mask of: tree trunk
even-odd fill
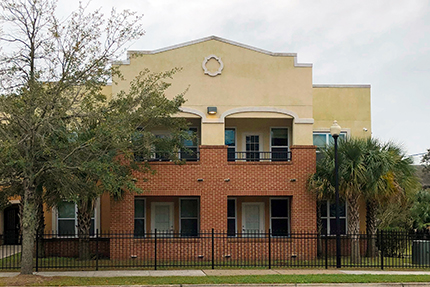
[[[33,274],[33,257],[37,219],[36,216],[37,209],[34,201],[35,191],[35,187],[28,180],[24,180],[23,188],[24,188],[23,208],[22,219],[22,251],[21,274]]]
[[[348,197],[348,232],[351,237],[351,263],[355,264],[359,264],[361,260],[360,252],[359,231],[359,195],[354,194]]]
[[[374,201],[366,201],[366,207],[367,211],[366,216],[366,225],[367,241],[367,245],[366,256],[369,257],[376,257],[377,253],[376,242],[375,237],[376,239],[376,217],[377,205],[378,203]]]
[[[45,257],[45,251],[44,240],[41,240],[43,237],[45,230],[45,220],[43,206],[43,194],[38,189],[36,198],[37,218],[37,234],[39,235],[38,252],[38,256],[41,257]]]
[[[91,218],[93,207],[93,201],[83,200],[77,203],[78,207],[78,212],[77,216],[78,220],[78,226],[79,248],[79,260],[88,260],[91,258],[90,247],[90,238]]]

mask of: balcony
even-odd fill
[[[228,149],[227,160],[230,162],[240,161],[253,162],[284,162],[291,161],[291,151],[283,150],[273,150],[270,152],[253,151],[237,152],[231,149]]]

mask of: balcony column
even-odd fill
[[[313,145],[313,122],[301,122],[297,123],[296,121],[293,122],[292,133],[292,146],[296,145],[300,146],[305,145]]]
[[[211,146],[218,145],[224,145],[225,143],[225,138],[224,140],[225,132],[225,127],[224,122],[202,122],[201,129],[201,145],[207,145]]]

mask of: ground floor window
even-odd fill
[[[321,217],[322,227],[322,234],[336,234],[336,204],[332,201],[322,201],[318,204],[320,204]],[[347,228],[347,208],[344,200],[340,200],[340,212],[339,216],[340,220],[340,234],[346,234]]]
[[[77,236],[78,219],[77,221],[78,210],[77,205],[73,202],[64,201],[57,205],[56,210],[56,216],[57,214],[56,223],[56,229],[58,236]],[[90,231],[90,233],[93,237],[95,234],[96,212],[96,208],[92,212]]]
[[[232,237],[236,236],[237,226],[237,218],[236,203],[236,199],[228,199],[227,214],[227,235],[231,237]]]
[[[271,232],[272,236],[288,236],[289,232],[289,212],[290,208],[289,203],[289,198],[272,198],[270,201],[270,214]]]
[[[180,201],[180,228],[181,236],[198,236],[199,230],[199,200],[196,198],[181,198]]]
[[[145,213],[146,215],[145,199],[140,198],[136,198],[134,204],[134,236],[137,237],[144,237],[145,233]]]

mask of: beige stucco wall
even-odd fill
[[[175,67],[183,69],[170,80],[172,85],[167,92],[168,97],[172,97],[188,89],[185,97],[187,101],[182,107],[191,109],[203,115],[201,130],[202,138],[201,143],[205,145],[217,145],[224,144],[224,124],[223,113],[239,108],[250,107],[257,108],[256,113],[261,113],[258,117],[270,118],[289,117],[285,114],[264,111],[265,107],[291,112],[290,117],[312,119],[312,66],[295,66],[295,55],[279,55],[275,56],[216,40],[210,40],[153,54],[133,53],[128,64],[124,64],[120,67],[125,79],[112,86],[112,91],[114,95],[120,91],[128,89],[130,81],[140,72],[147,68],[154,72],[160,72],[170,70]],[[203,60],[210,55],[215,55],[221,59],[224,65],[221,75],[213,77],[204,74],[202,66]],[[308,132],[299,133],[292,140],[292,144],[312,144],[312,138]],[[207,114],[207,106],[217,106],[217,114],[213,116]],[[217,69],[218,63],[212,58],[206,66],[211,70]],[[237,117],[251,117],[248,112],[236,113]],[[307,130],[312,130],[312,124],[302,127]],[[205,122],[218,122],[209,124]],[[302,125],[295,128],[301,129]]]
[[[371,136],[371,103],[370,86],[342,87],[343,86],[333,87],[327,86],[329,87],[315,87],[313,90],[313,116],[315,121],[313,126],[314,130],[328,131],[334,120],[337,120],[342,129],[348,132],[350,136],[359,137],[367,137]],[[367,128],[367,132],[362,129]]]

